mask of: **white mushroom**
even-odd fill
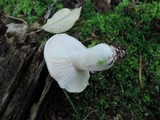
[[[57,81],[61,88],[65,89],[69,92],[77,93],[81,92],[89,85],[88,81],[90,76],[89,72],[92,71],[100,71],[108,69],[112,66],[116,60],[118,56],[117,53],[118,49],[115,48],[104,43],[99,44],[91,48],[87,48],[80,42],[76,39],[66,34],[57,34],[50,38],[47,42],[44,49],[44,56],[50,75]]]

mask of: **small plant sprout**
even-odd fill
[[[44,49],[44,56],[50,75],[57,81],[61,88],[65,89],[69,92],[77,93],[81,92],[89,85],[88,81],[90,76],[89,72],[92,71],[101,71],[106,70],[113,66],[113,65],[118,58],[123,56],[124,55],[124,51],[116,48],[112,46],[102,43],[90,48],[86,48],[83,44],[76,39],[66,34],[57,34],[50,38],[47,42]]]
[[[105,59],[100,59],[102,60],[98,60],[97,63],[98,67],[99,65],[103,65],[107,62],[106,61]]]

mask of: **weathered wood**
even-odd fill
[[[40,73],[44,65],[44,61],[39,60],[38,62],[37,57],[37,53],[35,58],[34,56],[33,62],[32,60],[30,60],[31,64],[28,64],[29,68],[26,68],[23,72],[24,75],[22,76],[21,77],[18,84],[19,84],[16,89],[12,98],[9,103],[7,108],[4,114],[6,120],[7,119],[16,119],[18,117],[24,117],[21,119],[24,119],[25,115],[21,115],[28,110],[32,103],[33,102],[31,97],[35,97],[31,94],[34,94],[34,90],[36,89],[38,82],[38,78],[39,80]],[[17,103],[20,103],[21,105],[20,107]],[[21,108],[21,106],[22,106],[24,107]]]
[[[3,51],[0,49],[3,54],[0,55],[0,119],[3,120],[25,120],[29,119],[34,120],[40,120],[43,118],[44,112],[48,104],[48,99],[51,87],[52,87],[52,79],[48,76],[48,72],[43,58],[43,50],[44,44],[41,44],[40,48],[32,47],[28,47],[28,48],[24,50],[24,46],[17,48],[14,43],[14,45],[5,43],[5,37],[1,37],[0,41],[4,41],[0,44],[0,48],[2,48],[1,45],[3,45],[3,50],[6,46],[6,49]]]
[[[46,83],[40,98],[38,102],[32,105],[32,107],[29,120],[38,120],[42,119],[44,115],[40,113],[44,113],[49,106],[48,105],[49,101],[48,103],[48,98],[50,94],[49,94],[51,90],[51,86],[52,88],[53,86],[52,82],[53,84],[53,80],[48,74],[47,80],[46,78]],[[53,120],[56,118],[52,119],[54,118],[51,119]]]
[[[9,101],[10,100],[13,93],[16,88],[19,81],[19,77],[21,76],[23,72],[22,72],[24,68],[26,63],[30,57],[23,51],[17,50],[19,49],[14,49],[13,46],[9,45],[8,49],[0,59],[0,89],[0,115],[2,114]]]

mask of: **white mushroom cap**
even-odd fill
[[[77,69],[74,65],[72,60],[72,56],[74,56],[76,52],[78,52],[82,51],[86,49],[84,45],[76,39],[68,35],[64,34],[57,34],[50,38],[47,42],[44,49],[44,56],[48,69],[49,72],[51,76],[52,77],[57,81],[60,86],[60,87],[65,89],[69,92],[73,92],[76,93],[81,92],[89,85],[88,81],[90,76],[89,73],[89,71],[81,70]]]

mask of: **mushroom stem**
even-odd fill
[[[75,52],[75,54],[73,56],[72,61],[74,65],[77,69],[81,70],[92,71],[100,71],[108,69],[112,66],[113,66],[113,65],[116,60],[117,59],[116,54],[115,48],[103,43],[101,44],[99,44],[91,48],[85,49],[83,51]]]

